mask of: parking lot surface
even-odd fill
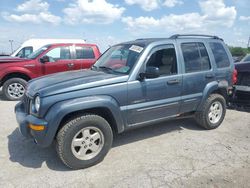
[[[191,119],[185,119],[158,124],[134,130],[115,137],[114,145],[102,163],[87,169],[74,171],[65,167],[57,157],[54,147],[46,148],[40,148],[34,144],[32,140],[26,140],[19,132],[15,118],[14,109],[16,102],[3,101],[0,90],[0,165],[0,187],[82,187],[86,188],[91,187],[129,187],[133,188],[138,187],[236,187],[250,187],[250,117],[248,112],[241,112],[232,110],[228,110],[224,122],[218,129],[208,131],[201,128]]]

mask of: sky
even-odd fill
[[[156,37],[168,37],[174,34],[189,34],[191,33],[216,35],[224,39],[228,45],[246,47],[250,34],[250,0],[115,0],[15,0],[1,0],[0,9],[0,53],[10,53],[11,49],[9,40],[13,40],[13,45],[14,49],[30,38],[63,38],[86,39],[88,43],[96,43],[102,52],[111,45],[124,41],[133,40],[137,38]]]

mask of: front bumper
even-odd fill
[[[19,102],[15,107],[16,118],[19,125],[19,129],[22,135],[27,138],[34,139],[37,144],[41,146],[44,146],[44,143],[46,139],[46,135],[48,128],[48,124],[46,120],[42,119],[40,119],[32,115],[30,115],[25,112],[24,104],[23,102]],[[29,128],[29,124],[37,125],[41,125],[45,126],[45,129],[41,131],[35,131]]]

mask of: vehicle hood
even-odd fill
[[[239,63],[235,63],[235,67],[238,73],[239,72],[249,72],[250,74],[250,62],[243,62],[245,63],[240,62]]]
[[[5,63],[11,63],[22,62],[26,61],[26,62],[30,60],[30,59],[15,57],[7,56],[4,56],[0,57],[0,64]]]
[[[28,85],[27,94],[32,97],[38,93],[42,97],[64,93],[79,90],[97,87],[107,85],[119,83],[127,81],[128,77],[126,74],[126,76],[122,75],[110,74],[99,71],[85,70],[76,70],[78,71],[73,71],[58,73],[50,75],[37,78],[30,81]]]

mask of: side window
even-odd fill
[[[177,74],[177,63],[175,50],[173,45],[168,45],[169,47],[155,51],[150,57],[146,65],[147,67],[149,66],[158,67],[160,72],[160,75],[168,75]]]
[[[185,67],[185,71],[186,73],[203,71],[208,70],[211,68],[211,67],[207,51],[203,43],[184,43],[180,45],[182,46],[181,47],[184,59]]]
[[[70,52],[70,51],[69,47],[58,47],[56,48],[55,48],[49,51],[49,52],[45,55],[49,57],[49,62],[53,62],[63,59],[71,59]]]
[[[25,47],[24,50],[24,57],[26,57],[32,53],[33,51],[33,47]]]
[[[16,56],[21,58],[24,57],[24,48],[22,48],[16,55]]]
[[[210,70],[211,68],[209,57],[206,49],[203,43],[198,43],[199,48],[200,52],[201,60],[201,70]]]
[[[92,48],[90,47],[83,47],[78,46],[74,47],[76,48],[76,59],[95,59],[95,56]]]
[[[29,46],[31,47],[25,47],[20,50],[16,56],[22,58],[24,58],[31,54],[33,51],[33,47]]]
[[[211,42],[209,43],[213,54],[215,59],[216,64],[218,68],[228,67],[230,64],[230,62],[227,54],[222,44],[217,42]]]

